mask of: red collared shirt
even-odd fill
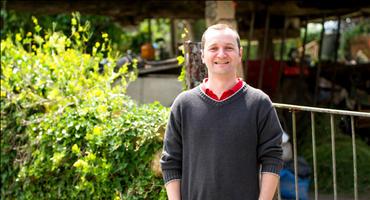
[[[217,101],[221,101],[224,100],[229,97],[236,93],[243,85],[243,81],[239,78],[238,77],[237,82],[231,89],[224,91],[220,98],[219,99],[215,93],[209,88],[207,88],[205,83],[208,81],[208,78],[205,78],[203,81],[202,85],[201,83],[201,88],[204,93],[211,98]]]

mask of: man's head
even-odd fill
[[[240,40],[239,36],[236,31],[232,29],[228,26],[224,24],[215,24],[217,25],[210,26],[204,33],[202,37],[202,61],[206,64],[208,71],[209,77],[213,76],[234,77],[236,76],[236,68],[240,65],[241,61],[242,53],[242,49],[240,46]]]
[[[206,40],[206,34],[211,31],[214,30],[222,31],[225,30],[229,30],[233,32],[235,36],[236,41],[239,49],[240,49],[241,45],[240,44],[240,38],[238,33],[232,28],[229,25],[225,24],[216,24],[207,28],[207,30],[203,33],[201,41],[201,49],[204,49],[204,47]]]

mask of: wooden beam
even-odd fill
[[[248,61],[251,60],[250,57],[250,51],[252,39],[254,31],[255,16],[255,12],[252,12],[251,15],[249,30],[248,45],[247,44],[246,58],[245,63],[244,76],[245,80],[249,80],[247,79],[248,75]]]
[[[316,81],[315,87],[314,102],[314,106],[316,106],[318,102],[316,101],[318,101],[317,97],[318,99],[319,83],[319,79],[321,74],[322,56],[322,49],[324,37],[325,29],[325,25],[324,27],[325,21],[325,15],[324,15],[321,22],[322,28],[320,35],[319,51],[317,69],[316,74],[316,78],[315,83]]]
[[[268,42],[269,31],[270,19],[269,10],[267,7],[266,12],[265,28],[264,39],[263,50],[260,67],[259,73],[258,84],[258,88],[261,89],[262,89],[263,79],[265,65],[266,57],[267,57],[266,54]]]

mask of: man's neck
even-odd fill
[[[237,77],[235,76],[214,76],[210,76],[208,79],[207,83],[206,81],[207,88],[209,88],[219,97],[226,91],[232,88],[237,84]]]

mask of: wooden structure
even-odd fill
[[[42,0],[4,0],[2,3],[2,8],[8,10],[26,11],[34,13],[54,14],[64,12],[69,13],[73,11],[78,11],[84,14],[93,14],[110,16],[119,23],[123,25],[135,25],[147,18],[163,18],[196,20],[205,18],[208,23],[222,22],[226,21],[234,25],[238,30],[242,39],[253,40],[258,40],[260,45],[258,56],[259,62],[254,63],[248,59],[243,65],[244,76],[248,81],[248,76],[253,74],[248,72],[251,70],[256,78],[255,86],[264,89],[266,81],[266,74],[278,72],[277,81],[280,80],[284,66],[283,64],[270,63],[272,53],[272,39],[281,39],[284,44],[285,38],[295,37],[299,37],[301,27],[305,28],[305,36],[302,42],[304,47],[307,42],[307,25],[309,21],[314,21],[323,23],[327,20],[332,19],[339,20],[345,17],[362,16],[368,17],[370,14],[370,2],[361,0],[343,1],[297,0],[267,0],[263,1],[255,0],[247,1],[237,0],[226,2],[182,0],[184,1],[155,0],[119,1],[115,0],[105,1],[93,0],[89,1],[79,0],[72,1],[68,0],[56,0],[52,1]],[[290,88],[285,88],[278,82],[277,91],[285,89],[290,93],[293,88],[296,94],[298,94],[307,89],[303,81],[298,80],[298,84],[292,83]],[[322,73],[321,47],[319,50],[319,59],[315,76],[316,82],[315,94],[318,94],[318,80]],[[330,81],[335,82],[339,74],[337,65],[332,65]],[[303,55],[298,63],[299,69],[299,78],[302,80],[305,74],[305,70],[303,67],[304,58]],[[335,49],[338,49],[340,32],[336,33]],[[338,56],[336,50],[331,63],[336,63]],[[283,58],[284,45],[281,45],[280,54],[280,58]],[[322,46],[324,30],[322,32],[319,46]],[[247,48],[247,58],[249,58],[250,44]],[[276,101],[285,102],[285,100],[277,97]],[[297,98],[302,98],[304,95],[297,95]],[[304,56],[305,50],[303,47],[302,53]],[[325,73],[329,69],[323,69]],[[313,101],[317,102],[316,96]],[[191,61],[192,57],[187,58]],[[332,89],[334,92],[334,83]]]
[[[184,0],[180,1],[160,0],[145,0],[127,1],[109,0],[105,1],[93,0],[88,1],[82,0],[77,0],[73,1],[67,0],[54,0],[50,1],[46,0],[4,0],[1,5],[3,9],[47,14],[70,13],[77,10],[83,14],[92,14],[109,16],[122,25],[135,25],[144,20],[150,18],[192,19],[202,19],[206,17],[207,5],[211,7],[207,10],[212,10],[213,4],[208,1],[204,1]],[[370,12],[370,2],[361,0],[343,1],[298,0],[280,0],[276,1],[270,0],[263,1],[255,0],[248,1],[234,0],[231,6],[236,10],[224,10],[227,12],[234,12],[236,23],[242,38],[247,38],[249,35],[249,30],[253,24],[254,33],[253,36],[258,36],[263,35],[266,22],[267,12],[270,17],[270,31],[275,31],[272,35],[282,35],[282,31],[285,23],[285,19],[290,19],[288,25],[290,29],[295,28],[299,28],[300,21],[307,20],[319,19],[325,16],[335,16],[354,15],[369,16]]]

